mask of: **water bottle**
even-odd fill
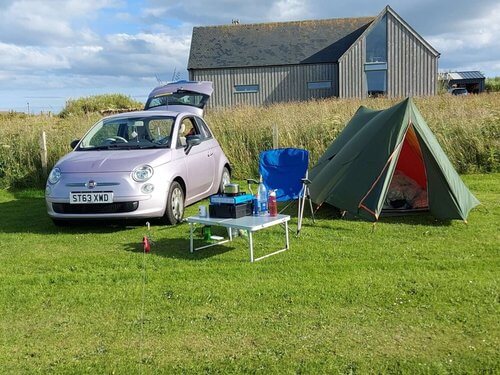
[[[268,205],[269,211],[269,215],[273,217],[277,216],[278,212],[277,211],[277,207],[276,190],[270,190],[269,194]]]
[[[259,202],[257,196],[258,195],[255,195],[252,202],[253,204],[252,203],[253,212],[253,216],[259,216]]]
[[[258,200],[259,214],[260,216],[264,216],[268,214],[268,201],[267,190],[265,186],[262,181],[262,177],[260,177],[260,182],[258,188],[257,198]]]

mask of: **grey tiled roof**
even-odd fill
[[[282,65],[309,63],[315,63],[336,62],[363,32],[376,17],[364,17],[362,18],[351,18],[272,23],[254,24],[244,24],[202,27],[193,28],[191,47],[188,65],[188,69],[199,69],[237,67]]]

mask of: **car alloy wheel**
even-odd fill
[[[219,193],[222,194],[223,194],[224,190],[224,186],[230,183],[231,181],[230,177],[230,173],[227,167],[224,167],[221,178],[221,180],[219,188]]]
[[[168,196],[167,201],[167,205],[164,217],[165,217],[167,224],[174,225],[181,222],[183,217],[184,211],[184,192],[181,186],[178,182],[174,181],[170,187]]]

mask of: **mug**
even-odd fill
[[[198,216],[201,217],[206,217],[207,215],[207,207],[204,205],[200,205],[198,209]]]

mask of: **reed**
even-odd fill
[[[300,147],[309,150],[312,165],[341,131],[360,105],[376,109],[383,109],[395,104],[398,100],[379,98],[362,100],[345,100],[333,99],[294,103],[278,104],[260,108],[242,107],[209,112],[206,117],[225,152],[234,165],[234,174],[238,179],[257,174],[258,152],[272,147],[272,128],[276,126],[279,132],[279,147]],[[490,172],[499,170],[500,131],[500,93],[460,97],[446,95],[415,99],[416,104],[451,161],[460,173]]]
[[[243,106],[229,109],[209,110],[205,117],[232,164],[234,178],[241,179],[257,175],[258,152],[273,147],[273,126],[279,130],[279,147],[300,147],[311,151],[311,166],[336,137],[360,105],[378,109],[384,109],[396,103],[396,99],[376,98],[378,99],[354,100],[331,99],[285,103],[259,107]],[[416,104],[451,161],[460,173],[499,172],[500,136],[500,93],[456,97],[448,94],[415,99]],[[0,187],[43,187],[45,179],[41,171],[38,141],[42,131],[46,131],[49,154],[49,169],[53,166],[60,157],[70,151],[69,143],[73,139],[81,137],[93,123],[99,119],[99,114],[89,113],[65,117],[42,115],[0,114]]]

